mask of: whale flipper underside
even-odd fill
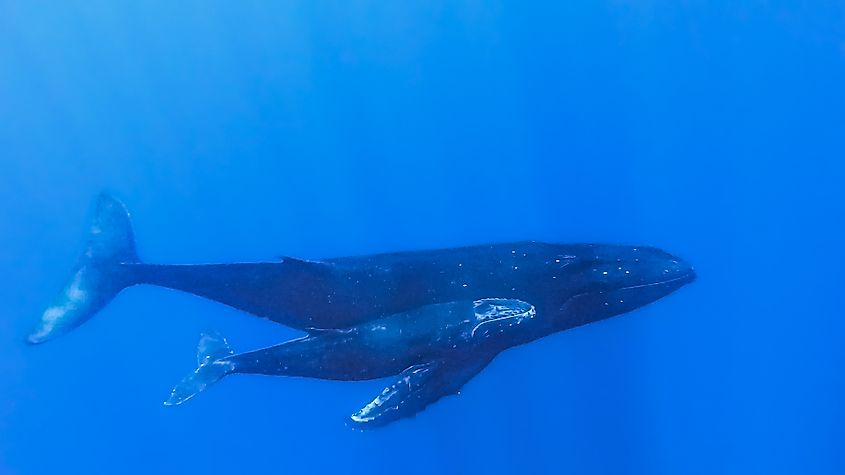
[[[383,426],[403,418],[411,417],[424,410],[427,406],[448,395],[457,394],[464,385],[488,365],[495,355],[476,356],[473,360],[456,361],[438,360],[412,366],[403,371],[395,382],[383,390],[383,392],[361,409],[350,417],[354,425],[363,428],[371,428]]]

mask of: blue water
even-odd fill
[[[571,473],[704,474],[845,473],[845,357],[843,311],[845,186],[845,3],[837,1],[634,2],[601,0],[566,2],[139,2],[0,2],[0,433],[0,474],[111,473]],[[311,258],[525,239],[565,242],[639,243],[659,246],[696,264],[698,281],[650,307],[509,351],[467,385],[461,395],[442,400],[415,418],[364,434],[345,427],[345,418],[382,390],[387,380],[353,383],[242,376],[229,378],[182,407],[162,407],[172,385],[193,368],[195,339],[204,328],[220,330],[238,350],[253,349],[299,335],[294,331],[187,294],[151,287],[131,288],[87,324],[61,339],[33,348],[21,343],[43,309],[60,289],[83,243],[94,196],[109,189],[131,209],[140,252],[147,261],[192,263],[267,260],[283,254]]]

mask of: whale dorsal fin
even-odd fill
[[[443,397],[458,393],[463,385],[475,376],[492,360],[492,356],[485,355],[472,360],[458,362],[446,360],[437,360],[412,366],[404,370],[393,384],[384,389],[381,394],[357,412],[351,416],[351,421],[361,428],[381,426],[405,417],[411,417]]]
[[[283,264],[294,268],[308,270],[306,269],[320,270],[329,268],[331,264],[321,261],[309,260],[288,256],[279,256]]]

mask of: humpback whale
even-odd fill
[[[175,387],[165,405],[179,405],[231,373],[306,377],[347,381],[394,377],[398,378],[350,418],[359,427],[377,427],[413,415],[443,397],[455,393],[503,351],[564,330],[629,312],[662,298],[696,279],[694,269],[681,259],[654,247],[595,244],[551,244],[532,241],[326,259],[317,261],[288,257],[272,262],[190,265],[145,264],[139,258],[125,205],[105,193],[98,199],[87,243],[64,290],[45,311],[28,341],[36,345],[66,333],[90,319],[123,289],[138,284],[157,285],[195,294],[306,332],[307,336],[262,349],[236,355],[224,338],[214,333],[201,336],[197,351],[198,368]]]
[[[442,397],[456,392],[503,350],[541,336],[543,325],[535,321],[536,311],[532,305],[518,300],[498,299],[484,299],[429,305],[344,329],[312,330],[308,336],[252,352],[234,354],[225,339],[215,334],[203,335],[198,345],[197,358],[199,367],[174,388],[165,405],[181,404],[226,375],[238,373],[310,377],[346,381],[374,379],[398,375],[398,379],[373,400],[350,417],[351,422],[359,427],[377,427],[415,414]]]
[[[623,313],[654,301],[695,278],[691,265],[655,247],[594,244],[551,244],[531,241],[315,260],[286,257],[270,262],[189,265],[161,265],[142,262],[137,253],[128,211],[120,201],[105,193],[97,198],[87,243],[67,283],[52,305],[48,306],[26,341],[33,344],[42,343],[71,331],[95,315],[124,288],[145,283],[192,293],[296,329],[343,329],[431,305],[490,298],[513,299],[530,303],[542,319],[562,330]]]

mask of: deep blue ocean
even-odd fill
[[[174,2],[0,2],[0,474],[480,473],[643,474],[845,474],[845,313],[842,308],[845,289],[845,3],[838,1],[646,1]],[[163,407],[172,385],[194,368],[196,339],[203,330],[218,329],[240,351],[278,343],[302,333],[187,294],[151,286],[129,288],[82,328],[42,346],[27,346],[23,340],[65,282],[83,244],[95,197],[105,189],[130,208],[141,257],[155,263],[262,261],[288,255],[309,259],[520,240],[646,244],[661,247],[694,263],[699,279],[674,294],[636,312],[558,334],[504,353],[455,397],[445,398],[414,418],[364,433],[348,428],[346,418],[381,391],[390,380],[349,383],[234,375],[182,407]]]

